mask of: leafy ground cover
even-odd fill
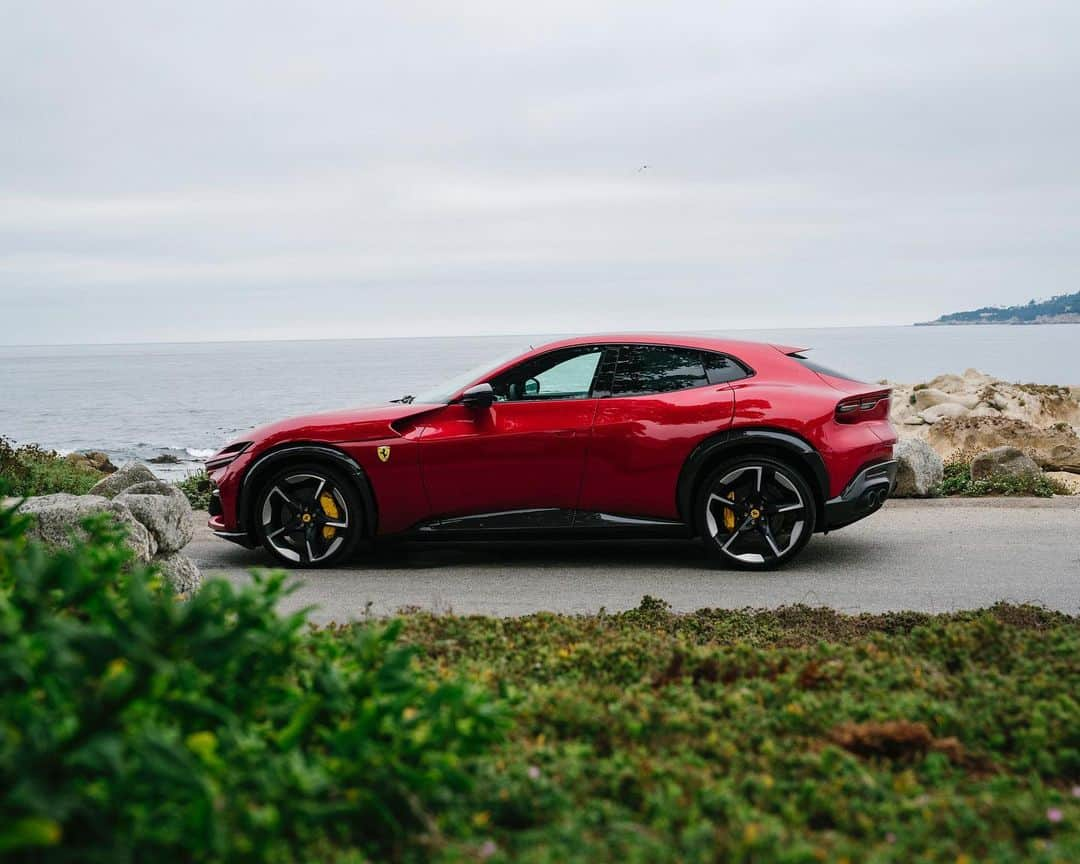
[[[511,621],[412,614],[405,619],[404,639],[421,649],[422,669],[484,681],[512,705],[514,722],[507,742],[488,760],[476,821],[487,828],[500,859],[527,861],[1064,861],[1080,859],[1080,663],[1080,621],[1031,607],[998,606],[981,612],[933,616],[911,613],[848,617],[828,610],[797,607],[768,612],[706,610],[675,616],[660,602],[646,598],[634,612],[588,617],[537,615]]]
[[[154,571],[134,566],[108,525],[91,522],[89,541],[50,553],[25,542],[18,519],[8,510],[0,518],[0,856],[16,861],[494,861],[546,862],[867,861],[1071,861],[1080,859],[1080,619],[1020,605],[938,617],[912,613],[852,616],[800,606],[768,612],[709,610],[679,616],[651,597],[629,612],[578,617],[543,614],[510,620],[408,613],[397,619],[316,630],[273,611],[286,586],[283,575],[262,575],[247,589],[212,580],[189,602],[176,601]]]
[[[186,495],[193,509],[202,510],[208,510],[210,498],[210,488],[207,475],[204,469],[191,474],[180,480],[175,485]]]
[[[103,476],[98,472],[81,466],[64,459],[55,452],[31,444],[18,446],[0,435],[0,480],[5,481],[10,494],[20,496],[33,496],[64,492],[75,494],[84,494]]]
[[[970,458],[954,457],[945,462],[943,479],[937,490],[938,494],[945,496],[1016,496],[1049,497],[1056,495],[1070,495],[1071,491],[1058,481],[1042,474],[1014,476],[996,476],[975,480],[971,477]]]

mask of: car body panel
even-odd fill
[[[737,445],[740,433],[771,430],[804,444],[825,469],[810,472],[823,500],[840,497],[868,465],[890,461],[896,436],[888,420],[841,423],[835,417],[839,400],[882,388],[820,374],[788,356],[802,348],[671,334],[613,334],[574,338],[546,344],[499,365],[459,389],[446,404],[399,403],[296,417],[261,427],[242,437],[250,446],[223,466],[217,453],[208,470],[221,512],[211,515],[210,526],[224,535],[254,538],[242,507],[267,456],[289,448],[330,447],[355,463],[373,498],[374,534],[403,534],[425,526],[526,526],[548,522],[593,527],[691,521],[679,497],[685,492],[684,471],[692,454],[718,435]],[[502,401],[486,406],[467,406],[455,401],[467,389],[548,352],[584,345],[650,345],[689,348],[729,355],[749,370],[747,377],[731,382],[636,396],[594,394],[588,398]]]
[[[612,397],[599,400],[579,504],[580,509],[587,511],[673,519],[679,518],[675,490],[682,467],[690,453],[703,438],[729,428],[732,422],[734,399],[730,385],[708,385],[703,387],[646,396]]]
[[[499,402],[477,409],[455,403],[425,416],[420,432],[421,474],[433,517],[451,516],[542,507],[570,509],[576,508],[598,398],[546,401]]]

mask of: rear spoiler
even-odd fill
[[[783,345],[778,345],[774,344],[772,347],[784,354],[788,356],[797,355],[812,349],[805,347],[795,347]]]

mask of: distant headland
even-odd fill
[[[1027,304],[1004,307],[984,307],[973,310],[946,314],[932,321],[917,322],[916,326],[1004,324],[1016,324],[1020,325],[1039,324],[1080,323],[1080,292],[1060,295],[1042,301],[1030,300]]]

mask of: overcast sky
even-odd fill
[[[584,0],[520,2],[197,2],[0,0],[0,342],[19,343],[559,332],[619,329],[712,329],[905,323],[987,303],[1012,303],[1080,289],[1080,4],[1075,0],[728,2],[675,3]]]

